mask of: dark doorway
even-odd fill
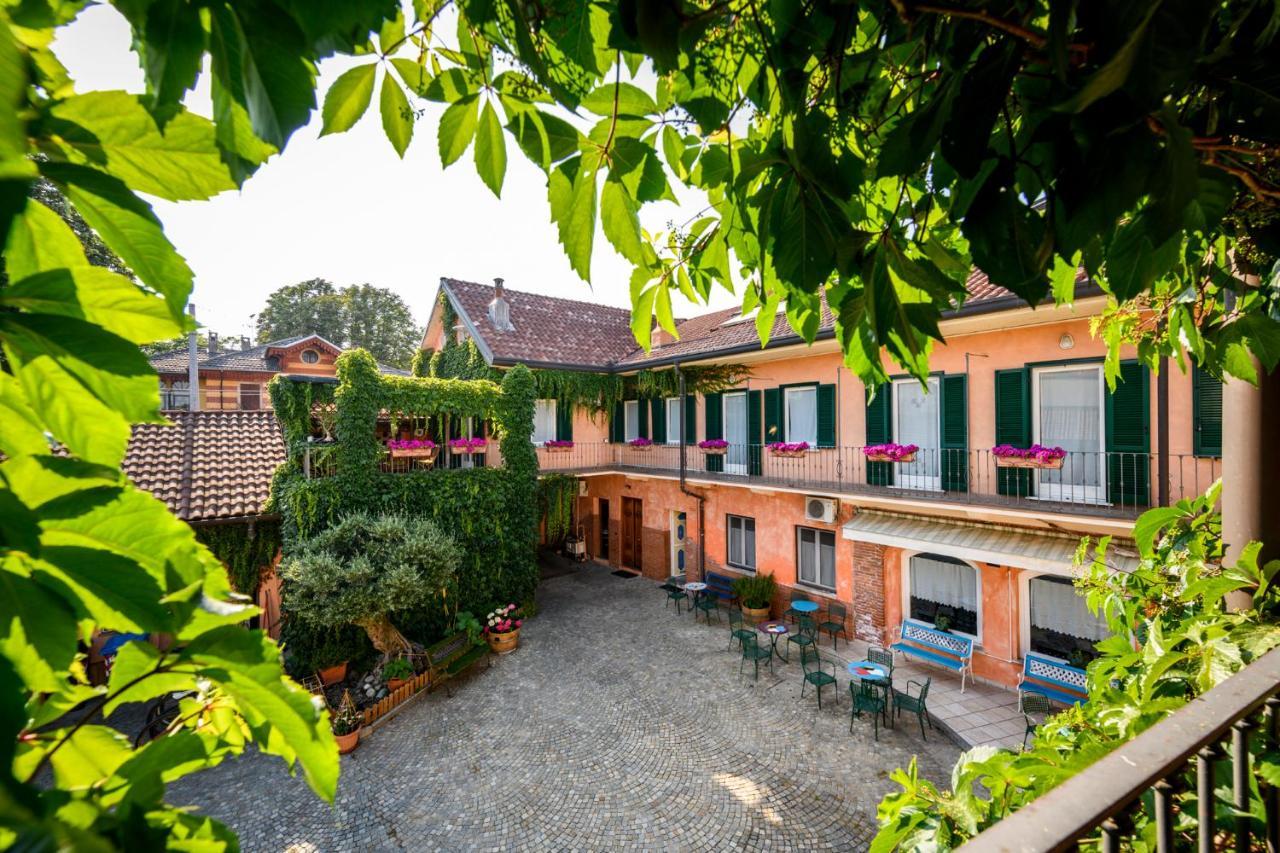
[[[610,527],[609,500],[601,498],[598,502],[598,513],[597,522],[599,529],[599,539],[597,556],[607,562],[610,558],[610,548],[609,531]]]
[[[623,497],[622,502],[622,546],[621,565],[625,568],[630,568],[640,572],[642,565],[642,500],[635,498]]]

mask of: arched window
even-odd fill
[[[301,352],[301,358],[304,363],[311,364],[319,363],[320,355],[315,349],[306,349]]]
[[[1108,636],[1109,632],[1102,616],[1090,613],[1085,600],[1075,589],[1070,579],[1049,575],[1040,575],[1030,579],[1028,585],[1030,624],[1029,651],[1059,658],[1075,665],[1083,665],[1096,657],[1095,643]]]
[[[977,570],[971,565],[957,559],[935,554],[918,554],[910,558],[909,573],[909,616],[916,620],[938,624],[940,619],[948,629],[978,637],[980,604]]]

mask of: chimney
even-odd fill
[[[193,303],[189,308],[193,323],[193,327],[188,337],[188,372],[189,390],[188,394],[190,411],[199,411],[200,404],[198,354],[197,330],[195,326],[195,319],[196,311]]]
[[[218,348],[218,333],[211,331],[208,334],[208,352],[211,357],[217,354]]]
[[[251,346],[250,339],[248,336],[241,336],[240,341],[241,346],[240,347],[241,351],[245,351],[249,350]]]
[[[676,342],[676,338],[655,322],[651,331],[651,347],[656,349]]]
[[[504,278],[495,277],[494,296],[488,307],[488,316],[496,331],[513,331],[514,327],[510,315],[510,306],[504,295]]]

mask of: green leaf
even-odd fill
[[[378,33],[379,52],[385,55],[394,50],[405,40],[405,22],[403,9],[397,9],[396,15],[385,19]]]
[[[553,221],[557,224],[560,241],[573,268],[584,281],[589,281],[592,246],[596,223],[596,173],[599,161],[591,154],[566,161],[549,176],[548,190]]]
[[[412,138],[414,126],[414,112],[410,109],[406,96],[397,81],[389,74],[383,77],[380,101],[380,109],[383,127],[387,137],[402,159]]]
[[[70,733],[68,740],[49,758],[57,788],[75,790],[87,789],[111,777],[117,769],[134,755],[129,740],[121,733],[105,725],[86,725]],[[55,735],[63,734],[64,730],[56,730]]]
[[[108,91],[75,96],[55,105],[51,111],[51,127],[70,150],[69,156],[85,165],[94,165],[117,177],[132,189],[172,201],[205,199],[236,186],[217,146],[214,125],[206,119],[184,110],[178,111],[165,125],[163,131],[137,97],[124,92]]]
[[[36,166],[27,156],[27,133],[24,107],[27,101],[28,79],[28,61],[15,40],[6,19],[0,19],[0,246],[6,242],[12,220],[26,205],[30,180],[36,176]]]
[[[610,117],[615,114],[633,116],[645,116],[658,112],[657,107],[652,98],[645,92],[632,84],[619,82],[614,84],[607,84],[597,87],[580,102],[582,107],[599,116]]]
[[[0,372],[0,423],[4,423],[4,429],[0,431],[0,453],[8,455],[48,453],[49,445],[44,436],[44,430],[39,418],[32,408],[20,384],[14,376],[6,372]]]
[[[506,168],[506,150],[502,127],[490,102],[486,101],[480,115],[477,129],[474,154],[477,171],[482,179],[495,195],[500,197]]]
[[[637,205],[620,181],[611,176],[605,183],[600,198],[600,208],[601,222],[604,233],[616,250],[635,266],[642,266],[645,261]]]
[[[363,116],[371,101],[376,75],[376,64],[371,63],[355,67],[343,73],[334,83],[326,95],[322,111],[323,121],[321,136],[348,130]]]
[[[209,45],[212,70],[211,93],[217,141],[225,152],[229,170],[236,181],[241,183],[278,148],[258,137],[247,109],[243,78],[243,44],[237,23],[230,11],[224,8],[210,10],[211,23]]]
[[[205,44],[205,32],[199,7],[182,0],[155,0],[146,7],[145,21],[141,27],[133,20],[135,32],[140,30],[142,34],[139,50],[148,91],[154,99],[155,108],[170,107],[181,103],[186,92],[193,88],[201,68]]]
[[[38,570],[56,579],[77,597],[81,612],[76,615],[119,630],[166,633],[175,628],[173,617],[161,602],[164,592],[157,578],[130,559],[100,547],[49,545],[42,549]]]
[[[1076,282],[1078,276],[1081,259],[1081,253],[1077,251],[1071,263],[1067,263],[1060,256],[1054,255],[1053,264],[1049,274],[1053,297],[1058,305],[1070,305],[1074,303]]]
[[[457,102],[450,105],[443,114],[440,121],[438,133],[439,150],[443,166],[447,167],[459,159],[469,146],[476,131],[478,110],[478,96],[470,95]]]
[[[120,180],[92,169],[71,164],[46,162],[41,164],[41,171],[57,184],[81,215],[103,240],[143,282],[164,295],[173,319],[182,322],[193,279],[190,269],[165,236],[162,227],[149,206],[129,190]]]
[[[78,629],[73,612],[66,602],[24,572],[16,556],[0,558],[0,654],[11,662],[30,691],[44,692],[57,690],[63,672],[70,666],[77,650]]]
[[[162,664],[163,655],[155,646],[144,640],[125,643],[118,651],[113,664],[107,691],[113,697],[102,709],[103,718],[110,717],[119,706],[132,702],[144,702],[167,693],[193,689],[195,680],[190,672],[177,672],[159,671]]]
[[[425,97],[426,92],[431,79],[429,72],[423,64],[402,57],[392,58],[391,62],[407,88],[421,97]]]
[[[1112,93],[1125,84],[1146,40],[1147,32],[1152,19],[1161,6],[1160,0],[1155,0],[1150,5],[1140,22],[1133,28],[1124,44],[1103,67],[1093,74],[1073,96],[1056,108],[1060,111],[1079,113],[1101,98]]]
[[[134,343],[148,343],[177,336],[184,331],[184,325],[174,321],[164,300],[141,289],[123,276],[101,267],[81,266],[68,269],[54,269],[26,277],[0,292],[0,304],[36,313],[53,314],[84,319]]]
[[[59,215],[43,204],[33,199],[14,220],[4,252],[5,272],[10,281],[16,281],[42,271],[56,268],[88,265],[82,245],[70,227]]]

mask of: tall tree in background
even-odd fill
[[[395,292],[368,284],[346,286],[339,289],[325,279],[313,279],[280,288],[270,295],[262,312],[257,315],[256,325],[259,342],[315,333],[340,346],[365,348],[380,362],[406,368],[421,335],[407,303]]]

